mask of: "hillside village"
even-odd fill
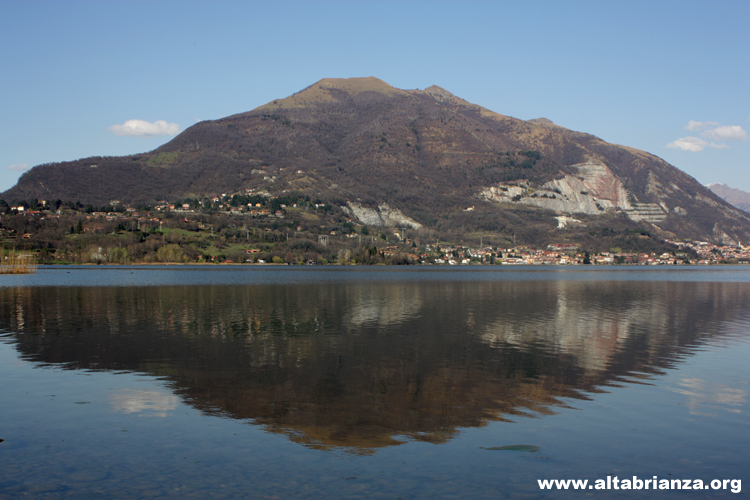
[[[661,241],[661,250],[637,251],[619,248],[597,250],[566,241],[538,245],[508,241],[492,242],[481,237],[479,243],[446,240],[438,235],[405,227],[393,228],[366,226],[335,204],[298,195],[278,197],[249,189],[241,192],[175,202],[163,201],[149,207],[133,207],[115,200],[102,208],[58,201],[38,200],[10,206],[0,201],[0,241],[5,252],[33,253],[39,263],[118,264],[145,263],[308,264],[407,264],[440,265],[673,265],[745,264],[750,263],[750,248],[697,241]],[[649,239],[650,235],[637,235],[642,239]]]

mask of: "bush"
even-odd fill
[[[156,261],[161,262],[168,263],[166,262],[176,263],[187,262],[187,258],[184,253],[182,249],[179,245],[175,244],[170,244],[160,247],[156,252]]]

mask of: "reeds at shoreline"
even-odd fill
[[[35,256],[31,254],[21,254],[4,251],[0,253],[0,274],[28,274],[35,273],[37,269],[37,265]]]

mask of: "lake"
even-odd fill
[[[478,499],[535,498],[716,498],[733,496],[750,476],[750,406],[750,267],[522,267],[406,268],[398,267],[153,266],[147,267],[40,267],[35,275],[0,275],[0,498],[71,499]],[[709,489],[648,492],[609,488],[586,491],[540,490],[538,479],[624,480],[635,476],[642,480],[702,480]],[[711,480],[725,480],[719,490],[710,489]]]

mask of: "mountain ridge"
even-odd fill
[[[750,212],[750,193],[742,190],[731,187],[724,183],[710,183],[706,187],[732,205],[746,212]]]
[[[463,230],[511,235],[518,232],[548,234],[561,228],[560,216],[590,217],[581,224],[606,224],[619,231],[643,229],[671,239],[697,239],[728,243],[750,243],[750,218],[689,176],[651,153],[609,143],[591,134],[569,130],[543,118],[527,121],[500,114],[462,99],[435,85],[419,90],[400,90],[375,77],[321,80],[288,97],[274,100],[251,111],[197,123],[152,152],[122,157],[95,158],[38,166],[25,173],[15,186],[0,196],[9,200],[51,197],[103,204],[115,199],[144,205],[163,199],[203,198],[226,192],[257,190],[277,195],[294,191],[327,200],[342,208],[354,204],[376,211],[382,204],[433,231]]]

